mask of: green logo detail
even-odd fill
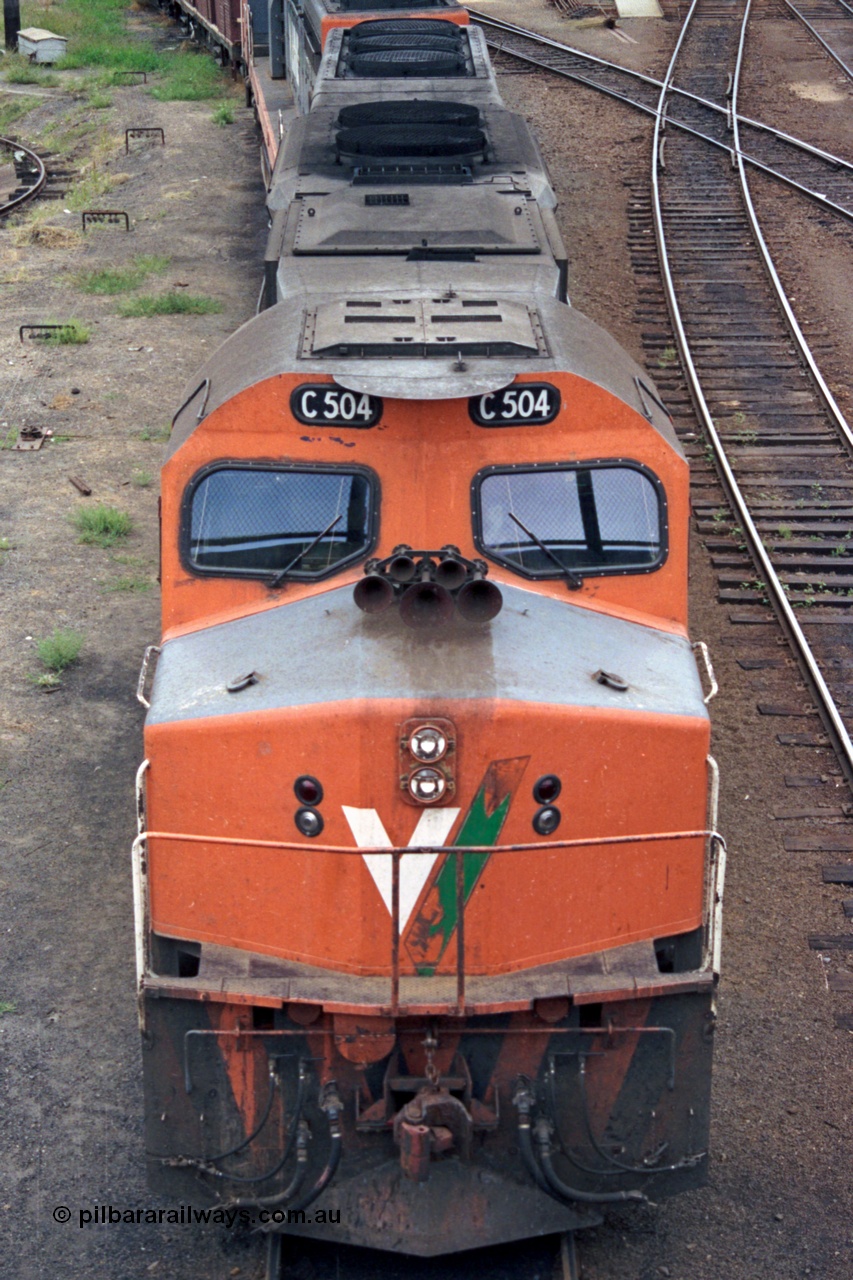
[[[420,908],[412,919],[404,938],[406,949],[421,976],[431,976],[435,971],[458,925],[456,857],[446,855],[437,863]],[[463,820],[454,844],[463,847],[489,846],[497,843],[516,791],[529,761],[529,756],[491,762],[480,786]],[[479,852],[463,855],[463,901],[467,903],[490,857],[489,853]]]

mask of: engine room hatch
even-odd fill
[[[501,193],[490,187],[470,187],[456,190],[453,202],[442,187],[423,187],[410,194],[409,203],[377,207],[365,205],[361,192],[357,196],[349,189],[324,195],[306,197],[299,201],[293,252],[301,255],[407,253],[418,247],[439,250],[468,250],[481,253],[539,253],[540,246],[527,200],[515,193]]]

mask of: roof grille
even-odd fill
[[[306,315],[301,355],[304,360],[331,357],[362,358],[398,356],[427,358],[447,354],[448,349],[470,356],[509,356],[530,358],[548,356],[548,349],[537,312],[522,302],[511,300],[473,301],[477,308],[495,308],[488,311],[461,311],[466,300],[450,294],[439,299],[397,301],[383,298],[379,301],[348,300],[320,304]]]
[[[410,203],[410,198],[408,193],[369,193],[365,195],[364,202],[367,207],[387,206],[408,206]]]
[[[382,182],[394,183],[404,181],[410,183],[423,183],[432,186],[445,183],[472,182],[472,168],[468,165],[438,162],[434,164],[385,164],[379,163],[356,166],[353,171],[353,185],[376,184]]]

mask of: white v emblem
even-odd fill
[[[400,860],[400,933],[404,929],[438,856],[434,854],[406,854]],[[437,849],[443,845],[461,809],[446,807],[437,809],[425,809],[420,815],[409,842],[413,846],[424,846]],[[344,815],[359,848],[394,848],[392,843],[376,810],[342,806]],[[377,854],[364,854],[364,861],[390,914],[392,910],[392,867],[390,858]]]

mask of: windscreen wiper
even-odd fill
[[[583,584],[582,576],[566,568],[557,557],[536,534],[529,529],[511,512],[506,512],[511,520],[534,542],[547,558],[555,564],[570,590],[579,590]]]
[[[277,588],[282,586],[287,575],[299,564],[301,560],[313,550],[319,543],[341,520],[342,516],[338,514],[328,526],[317,535],[311,543],[297,554],[283,569],[276,573],[269,583],[270,588]]]

